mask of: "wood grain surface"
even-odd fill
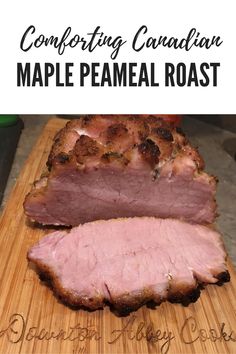
[[[149,309],[143,307],[127,317],[119,318],[108,309],[91,312],[80,310],[73,310],[58,302],[49,288],[42,284],[33,269],[30,268],[26,259],[27,249],[50,230],[45,228],[38,228],[31,224],[24,215],[22,205],[25,196],[29,191],[34,180],[38,178],[45,169],[45,164],[55,132],[64,125],[65,121],[55,118],[49,122],[28,159],[16,183],[2,216],[0,224],[0,354],[29,353],[86,353],[194,353],[198,354],[205,353],[236,353],[236,277],[234,269],[229,261],[229,269],[231,276],[231,282],[221,287],[211,285],[206,288],[197,302],[186,307],[178,304],[164,303],[155,309]]]

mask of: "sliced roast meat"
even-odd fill
[[[200,293],[199,284],[213,284],[230,280],[225,261],[226,255],[219,234],[211,228],[205,226],[187,223],[183,221],[171,219],[159,219],[150,217],[137,218],[117,219],[91,222],[72,229],[69,233],[65,231],[58,231],[50,234],[42,239],[28,251],[28,259],[36,265],[39,272],[51,281],[54,291],[65,303],[76,306],[84,306],[90,309],[102,308],[108,302],[120,312],[136,309],[143,304],[150,302],[158,304],[166,300],[186,303],[197,299]]]
[[[158,116],[127,116],[111,115],[109,116],[84,116],[79,119],[70,121],[57,135],[47,163],[49,169],[48,176],[44,175],[40,181],[36,182],[32,190],[27,196],[24,203],[25,213],[32,219],[42,224],[69,225],[75,226],[81,223],[101,219],[106,219],[122,217],[149,216],[178,218],[197,223],[212,223],[216,215],[216,205],[215,201],[216,179],[203,171],[204,166],[203,161],[196,149],[192,148],[181,131]]]

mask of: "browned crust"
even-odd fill
[[[41,280],[45,281],[47,285],[51,288],[55,296],[66,305],[76,308],[84,308],[88,310],[94,310],[103,308],[108,305],[119,315],[126,315],[144,305],[148,307],[154,307],[161,304],[163,302],[168,301],[172,303],[179,303],[187,307],[191,302],[196,302],[200,295],[202,289],[204,289],[205,284],[198,282],[192,287],[187,284],[181,284],[173,291],[171,288],[167,289],[167,297],[162,297],[155,293],[152,289],[146,288],[135,294],[123,293],[125,294],[116,298],[112,298],[108,288],[109,300],[105,299],[103,296],[99,296],[91,298],[85,298],[77,296],[63,287],[59,279],[52,270],[52,269],[39,260],[31,259],[28,253],[27,259],[35,265],[37,273],[39,274]],[[227,269],[224,273],[223,271],[214,277],[219,280],[215,284],[220,286],[224,283],[230,281],[230,275]]]
[[[158,165],[159,160],[160,152],[159,148],[154,141],[150,139],[147,139],[141,143],[138,147],[138,150],[145,161],[146,161],[150,164],[153,169],[157,163]]]
[[[56,134],[47,163],[49,170],[60,163],[64,163],[66,159],[60,158],[68,155],[67,161],[72,160],[87,165],[90,161],[105,162],[101,157],[105,155],[113,154],[113,163],[116,155],[120,163],[119,158],[121,154],[125,157],[125,163],[123,167],[127,166],[132,159],[132,151],[138,147],[138,151],[142,159],[147,162],[151,169],[155,169],[158,165],[174,159],[178,156],[188,156],[195,164],[198,173],[204,169],[204,162],[197,149],[192,147],[180,129],[171,125],[157,115],[91,115],[87,116],[82,116],[78,119],[73,120],[67,123],[65,127]],[[90,137],[89,134],[94,132],[98,133],[96,137]]]
[[[77,141],[74,147],[74,153],[78,162],[82,164],[86,162],[86,158],[97,157],[99,156],[99,147],[96,141],[85,135],[81,135]]]
[[[115,123],[115,124],[108,126],[107,131],[106,129],[106,133],[107,143],[113,142],[111,141],[115,140],[113,139],[120,138],[127,135],[128,134],[128,130],[124,124],[122,123]]]
[[[155,128],[154,127],[153,132],[157,134],[157,136],[163,139],[171,142],[175,140],[174,139],[171,131],[168,129],[164,127],[157,127],[159,128]]]
[[[122,154],[115,152],[105,152],[101,157],[101,161],[105,163],[110,163],[115,161],[123,166],[127,166],[129,162],[129,160]]]
[[[50,169],[54,164],[58,162],[57,156],[62,153],[69,153],[69,155],[78,155],[82,154],[85,157],[84,151],[79,152],[85,148],[76,142],[81,138],[77,129],[84,129],[88,131],[97,127],[105,149],[107,153],[114,152],[118,154],[123,153],[120,149],[119,141],[126,141],[130,138],[130,146],[129,150],[133,148],[137,145],[141,145],[140,152],[142,156],[146,156],[143,152],[142,146],[143,143],[147,145],[146,141],[153,141],[156,151],[154,157],[150,158],[150,153],[146,161],[150,163],[151,168],[160,161],[170,159],[175,156],[177,151],[181,151],[183,146],[188,145],[188,141],[183,135],[178,133],[175,127],[171,126],[160,117],[151,115],[95,115],[83,116],[79,119],[73,120],[67,123],[65,127],[61,131],[56,134],[52,148],[48,160],[47,165]],[[75,143],[69,151],[65,151],[68,149],[68,142],[74,135]],[[196,150],[194,156],[197,161],[203,161]],[[96,139],[90,137],[90,144],[96,144]],[[198,163],[198,167],[201,168],[201,163]],[[77,139],[75,134],[78,135]]]

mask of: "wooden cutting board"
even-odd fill
[[[52,139],[58,129],[65,125],[65,121],[58,119],[52,119],[46,127],[26,163],[18,179],[3,213],[0,226],[0,354],[15,353],[71,353],[75,354],[106,353],[198,353],[236,353],[236,278],[235,271],[229,261],[229,269],[231,276],[231,282],[221,287],[211,285],[206,288],[197,302],[186,307],[178,304],[165,303],[153,310],[143,307],[127,317],[121,318],[115,316],[108,308],[93,312],[89,312],[82,310],[75,311],[59,303],[50,290],[41,282],[35,273],[28,265],[26,258],[28,248],[50,230],[37,228],[28,222],[24,215],[22,205],[25,196],[29,191],[34,180],[40,176],[45,167],[45,163],[52,143]]]

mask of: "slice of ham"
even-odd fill
[[[158,304],[166,300],[177,302],[188,303],[197,299],[200,293],[199,285],[215,284],[230,280],[226,265],[226,256],[220,236],[214,229],[205,226],[190,224],[182,221],[171,219],[162,219],[143,217],[91,222],[72,229],[69,233],[65,231],[58,231],[50,234],[42,239],[28,251],[28,259],[36,265],[39,272],[49,279],[55,292],[65,303],[76,306],[84,306],[90,309],[102,308],[108,302],[121,313],[136,309],[143,304],[151,302]]]
[[[171,117],[153,116],[129,116],[111,115],[109,116],[84,116],[79,119],[71,121],[57,135],[48,160],[49,175],[44,175],[40,181],[36,182],[31,192],[27,196],[24,204],[25,212],[31,219],[43,224],[66,225],[75,226],[89,221],[123,217],[146,216],[152,216],[164,218],[173,217],[197,223],[212,223],[216,215],[215,193],[216,189],[216,179],[203,171],[204,163],[197,150],[191,147],[186,138],[179,129],[163,120]]]

